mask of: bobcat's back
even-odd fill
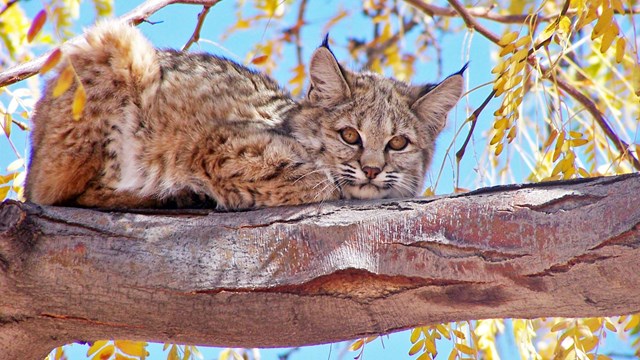
[[[62,49],[67,61],[62,67],[72,66],[87,94],[86,106],[79,121],[73,121],[71,112],[76,83],[60,97],[54,98],[52,92],[59,77],[48,80],[42,100],[36,105],[33,119],[32,152],[26,190],[26,199],[42,204],[77,204],[91,206],[155,206],[162,203],[156,193],[158,184],[152,176],[171,171],[155,162],[152,169],[145,169],[144,162],[179,151],[175,145],[195,140],[198,132],[206,131],[215,120],[254,122],[256,127],[273,126],[282,122],[282,115],[295,104],[288,94],[270,79],[229,60],[210,55],[157,50],[134,28],[123,23],[110,22],[98,26],[86,34],[86,42]],[[119,197],[108,196],[117,190]]]

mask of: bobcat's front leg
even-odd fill
[[[201,144],[191,162],[191,171],[197,178],[197,182],[206,184],[204,192],[216,200],[220,209],[235,210],[286,205],[298,205],[339,199],[341,194],[328,169],[319,167],[308,155],[302,146],[288,136],[263,132],[250,134],[243,137],[238,136],[227,140],[224,145],[216,145],[214,151],[209,151],[210,147]]]

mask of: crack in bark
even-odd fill
[[[640,219],[638,223],[637,223],[628,230],[610,238],[591,248],[589,248],[590,251],[597,250],[609,246],[616,245],[623,246],[635,249],[640,247]]]
[[[594,205],[595,204],[607,196],[602,196],[590,194],[573,194],[567,194],[541,204],[519,204],[513,205],[523,208],[527,208],[534,211],[551,215],[559,212],[570,211],[586,206]]]
[[[368,303],[373,300],[384,298],[399,293],[430,286],[444,287],[454,285],[467,285],[471,283],[467,281],[434,279],[430,278],[374,274],[366,270],[350,268],[337,271],[330,274],[318,276],[301,284],[294,284],[257,288],[221,288],[205,290],[195,290],[193,294],[217,294],[221,292],[248,293],[282,293],[300,296],[328,296],[335,298],[351,299],[360,303]]]
[[[145,327],[138,325],[139,326],[122,323],[109,322],[94,320],[84,317],[69,315],[56,314],[48,313],[40,313],[38,316],[42,318],[54,319],[59,320],[69,320],[74,321],[85,322],[94,325],[122,328],[129,329],[145,329]]]
[[[395,242],[391,245],[398,245],[408,247],[418,248],[428,250],[438,257],[446,259],[456,259],[478,257],[488,262],[497,263],[518,259],[523,257],[530,256],[529,254],[516,254],[504,252],[496,250],[486,250],[474,247],[466,246],[462,246],[458,244],[448,244],[423,241],[419,241],[408,244]]]
[[[608,255],[588,254],[584,254],[572,258],[563,264],[555,264],[548,268],[536,273],[524,275],[529,278],[542,277],[548,276],[556,274],[569,272],[574,266],[581,264],[593,264],[603,260],[614,259],[620,257],[617,255]]]

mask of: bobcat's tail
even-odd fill
[[[102,186],[102,171],[108,166],[117,167],[119,161],[125,162],[124,154],[133,152],[137,143],[130,140],[140,118],[139,114],[146,101],[153,99],[160,82],[160,66],[156,51],[139,30],[125,23],[111,20],[99,24],[87,32],[84,38],[64,46],[61,51],[67,60],[59,66],[59,71],[65,71],[70,64],[86,92],[86,102],[78,122],[73,120],[72,111],[75,94],[74,88],[79,85],[75,80],[69,89],[57,96],[53,96],[61,75],[49,79],[43,96],[36,105],[32,119],[33,129],[31,136],[32,151],[25,191],[28,200],[42,204],[72,204],[80,202],[79,198],[86,195],[92,181]],[[91,203],[85,199],[83,204],[99,205],[98,200]],[[104,153],[111,154],[107,158]]]
[[[99,23],[87,31],[85,39],[64,49],[63,53],[68,56],[73,66],[80,69],[94,69],[99,68],[106,72],[99,75],[121,83],[125,86],[131,86],[137,91],[152,90],[160,75],[160,69],[155,49],[138,29],[122,21],[114,20],[108,20]]]

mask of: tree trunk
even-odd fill
[[[230,213],[197,210],[120,212],[41,206],[6,200],[0,207],[0,347],[8,359],[42,358],[54,347],[66,343],[110,338],[225,346],[262,347],[309,345],[396,331],[420,325],[468,319],[516,317],[520,318],[606,316],[640,312],[640,174],[613,177],[483,189],[462,195],[418,199],[331,203]]]

